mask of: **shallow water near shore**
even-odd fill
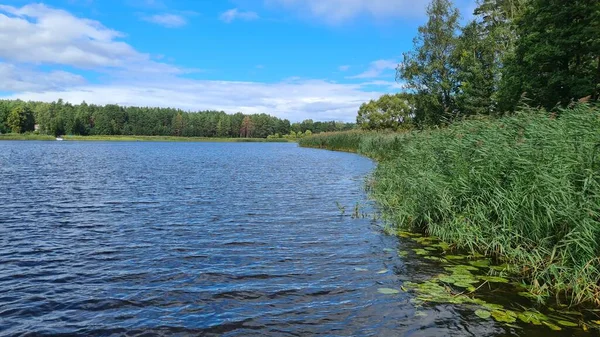
[[[478,317],[470,304],[420,303],[406,285],[425,281],[446,271],[443,265],[414,253],[422,247],[410,239],[385,235],[379,222],[369,217],[352,216],[357,202],[365,213],[375,213],[363,189],[364,179],[375,166],[371,160],[354,154],[302,148],[293,143],[220,143],[60,142],[15,141],[0,143],[0,335],[160,336],[218,335],[223,336],[297,336],[314,335],[343,336],[589,336],[579,328],[562,327],[561,331],[517,321],[509,325]],[[486,302],[529,304],[519,296],[499,289],[485,292]]]

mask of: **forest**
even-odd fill
[[[60,99],[52,103],[38,102],[26,102],[19,100],[0,100],[0,133],[20,133],[33,132],[57,136],[62,135],[125,135],[158,136],[209,137],[234,138],[279,138],[285,135],[292,138],[301,137],[305,134],[349,130],[355,127],[354,123],[345,123],[336,121],[324,122],[308,119],[301,122],[290,123],[288,119],[281,119],[264,113],[248,115],[242,113],[228,114],[222,111],[205,111],[191,112],[170,108],[144,107],[134,107],[114,105],[96,105],[84,103],[74,105]]]
[[[401,130],[446,125],[476,116],[500,117],[514,112],[525,106],[538,107],[555,112],[577,101],[588,102],[597,101],[600,93],[600,0],[479,0],[470,20],[461,26],[460,13],[451,0],[434,0],[428,5],[428,22],[419,27],[413,49],[403,53],[403,59],[396,69],[396,79],[406,88],[401,93],[385,95],[378,99],[363,104],[358,111],[357,124],[364,130]]]

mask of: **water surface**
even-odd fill
[[[369,218],[352,218],[355,203],[367,205],[362,182],[375,165],[370,160],[353,154],[298,148],[296,144],[260,143],[39,142],[0,142],[0,335],[167,336],[299,336],[316,335],[339,336],[464,336],[553,335],[547,327],[507,327],[475,317],[472,310],[452,305],[413,306],[410,294],[385,295],[378,292],[379,287],[399,288],[405,280],[415,280],[438,272],[421,260],[398,257],[397,249],[407,249],[408,242],[382,234],[379,223]]]

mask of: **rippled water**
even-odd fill
[[[423,262],[400,257],[394,252],[407,243],[381,233],[378,223],[367,218],[354,219],[351,215],[355,203],[367,204],[362,187],[365,176],[374,168],[371,160],[352,154],[298,148],[296,144],[246,143],[32,142],[0,142],[0,335],[167,336],[212,335],[235,336],[297,336],[316,335],[339,336],[489,336],[551,334],[546,328],[517,330],[474,318],[472,311],[447,304],[415,309],[410,294],[382,295],[376,289],[383,287],[400,287],[402,282],[437,272]],[[347,209],[343,216],[336,202]]]

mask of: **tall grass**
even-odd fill
[[[463,121],[442,129],[401,134],[384,134],[380,136],[370,133],[332,134],[328,140],[326,135],[300,140],[301,147],[319,144],[327,148],[353,149],[380,161],[373,175],[371,194],[381,207],[386,218],[400,228],[426,232],[462,248],[483,252],[519,267],[524,277],[530,281],[532,291],[540,295],[554,294],[558,300],[572,303],[593,302],[600,306],[600,108],[582,105],[562,112],[557,116],[536,110],[528,110],[506,118]]]

